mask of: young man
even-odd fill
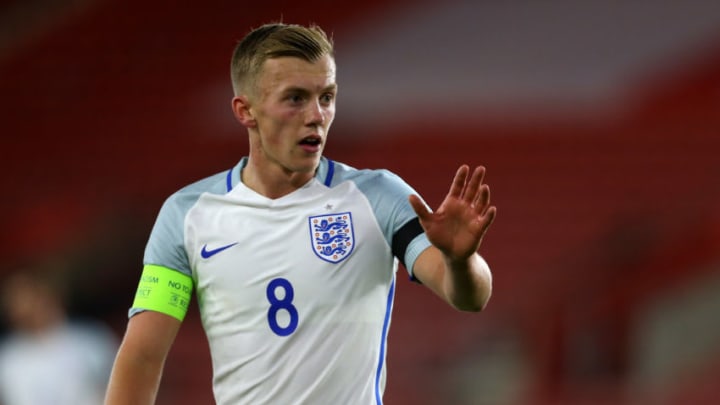
[[[105,404],[153,404],[159,384],[164,361],[184,317],[192,289],[196,290],[203,326],[209,342],[213,366],[214,393],[217,404],[381,404],[385,384],[385,346],[390,320],[398,259],[409,269],[412,276],[458,310],[480,311],[486,305],[491,293],[491,272],[477,250],[497,211],[489,203],[489,188],[482,183],[484,168],[459,167],[445,200],[433,214],[408,184],[386,170],[358,170],[321,156],[334,117],[337,88],[332,44],[320,28],[271,23],[250,32],[236,47],[231,67],[235,96],[232,101],[233,114],[249,133],[249,155],[228,171],[187,186],[170,197],[162,207],[147,246],[142,275],[125,336],[114,366]]]

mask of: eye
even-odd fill
[[[302,102],[303,101],[303,97],[301,95],[297,94],[292,94],[287,97],[287,98],[291,103],[298,104]]]
[[[321,103],[326,104],[331,104],[334,99],[334,94],[332,93],[324,93],[320,98]]]

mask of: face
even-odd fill
[[[249,129],[250,143],[250,159],[266,173],[274,173],[278,170],[285,174],[298,174],[311,177],[317,167],[327,139],[328,132],[335,115],[335,99],[337,91],[334,59],[327,55],[314,62],[308,62],[299,58],[289,57],[274,58],[266,61],[256,80],[255,91],[246,99],[245,118],[239,120]]]

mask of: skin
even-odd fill
[[[490,297],[492,289],[492,277],[488,265],[477,252],[488,229],[494,220],[496,213],[496,207],[490,205],[490,191],[488,186],[482,183],[486,168],[479,166],[471,174],[468,165],[462,165],[457,172],[447,195],[436,212],[431,212],[416,195],[409,196],[410,203],[418,216],[428,238],[433,245],[420,254],[413,268],[416,277],[450,305],[459,310],[470,311],[479,311],[485,308]]]
[[[326,143],[329,130],[335,115],[335,101],[337,90],[334,60],[329,55],[312,62],[290,57],[266,60],[251,92],[232,98],[232,110],[237,120],[247,128],[249,139],[249,160],[242,173],[242,181],[247,187],[271,199],[279,198],[300,188],[313,178]],[[409,201],[433,245],[420,254],[413,268],[414,275],[427,287],[457,310],[482,311],[490,297],[492,277],[488,266],[477,252],[484,236],[495,217],[496,209],[490,205],[489,187],[482,182],[486,170],[480,166],[471,171],[466,164],[457,171],[447,196],[436,211],[431,212],[417,196],[409,196]],[[133,316],[130,320],[113,369],[105,405],[132,404],[151,404],[155,402],[165,360],[180,327],[180,321],[160,313],[148,311]]]
[[[117,354],[106,393],[105,404],[109,405],[126,404],[149,405],[155,403],[166,358],[179,329],[181,324],[179,320],[159,312],[145,311],[130,318],[123,340]]]
[[[277,198],[296,190],[313,178],[327,140],[327,135],[335,115],[335,99],[337,92],[337,85],[335,81],[335,61],[327,55],[314,62],[308,62],[298,58],[285,57],[267,60],[257,80],[256,90],[250,94],[236,97],[232,100],[232,107],[236,118],[248,130],[250,150],[248,163],[242,173],[242,179],[245,185],[268,198]],[[312,139],[321,142],[316,146],[303,145],[302,140]]]

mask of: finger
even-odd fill
[[[410,195],[408,198],[410,204],[420,220],[423,221],[428,219],[431,217],[432,213],[424,202],[416,195]]]
[[[492,206],[487,209],[486,214],[481,217],[481,235],[484,236],[487,231],[494,221],[497,213],[497,210],[495,206]]]
[[[477,199],[474,203],[474,207],[478,215],[483,215],[489,206],[490,200],[490,190],[488,185],[482,185],[477,195]]]
[[[447,197],[461,198],[464,190],[466,181],[469,171],[469,167],[466,165],[462,165],[457,171],[454,178]]]
[[[485,168],[481,166],[477,166],[473,172],[471,177],[466,186],[463,196],[463,200],[470,204],[474,203],[478,197],[478,191],[484,177],[485,172]]]

